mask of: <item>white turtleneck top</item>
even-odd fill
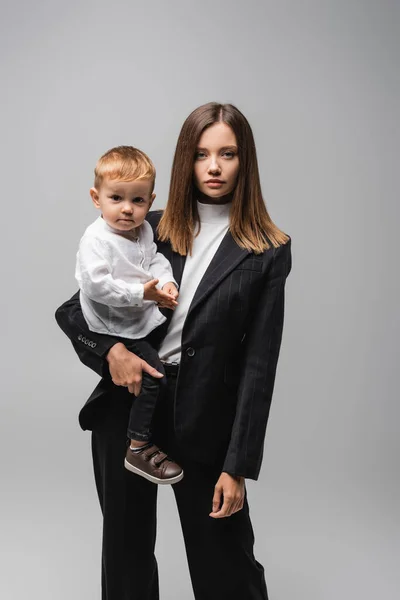
[[[197,288],[229,227],[229,217],[231,202],[222,205],[212,204],[205,204],[197,202],[201,226],[200,232],[194,239],[192,255],[187,255],[179,291],[178,305],[174,312],[166,335],[159,349],[159,355],[162,360],[168,362],[180,362],[181,354],[181,338],[185,319]]]

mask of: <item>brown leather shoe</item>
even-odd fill
[[[125,459],[125,467],[130,471],[143,477],[156,484],[173,484],[178,482],[183,478],[184,473],[181,467],[173,461],[163,452],[157,446],[153,445],[143,447],[145,448],[139,452],[134,452],[128,447]]]

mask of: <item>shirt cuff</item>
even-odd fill
[[[144,289],[144,285],[142,284],[131,284],[130,289],[131,294],[131,298],[130,305],[136,307],[142,307],[143,305]]]

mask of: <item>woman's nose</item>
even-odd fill
[[[218,162],[216,157],[211,157],[210,162],[208,168],[208,172],[214,174],[214,173],[218,173],[222,170],[221,169]]]

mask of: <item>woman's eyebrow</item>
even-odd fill
[[[227,145],[229,146],[224,146],[220,148],[219,147],[219,151],[229,150],[233,150],[237,151],[237,146],[233,145]],[[208,151],[208,149],[203,147],[198,147],[197,146],[196,151]]]

